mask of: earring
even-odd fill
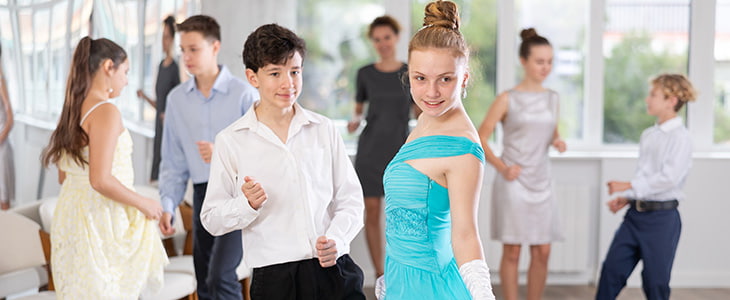
[[[466,99],[467,95],[467,89],[464,87],[462,87],[461,95],[462,99]]]
[[[108,93],[111,93],[115,90],[113,88],[109,88],[108,91]]]

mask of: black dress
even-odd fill
[[[408,124],[410,109],[412,102],[408,88],[405,84],[407,80],[407,65],[403,64],[399,70],[394,72],[381,72],[372,64],[363,67],[358,71],[356,85],[356,102],[369,102],[366,119],[367,124],[360,135],[355,163],[355,167],[362,186],[365,197],[380,197],[384,195],[382,178],[385,168],[398,151],[405,141],[409,132]]]
[[[179,68],[175,60],[167,66],[164,66],[164,59],[159,66],[156,82],[156,108],[155,131],[152,168],[151,173],[151,180],[158,180],[159,171],[159,167],[161,160],[161,145],[163,129],[163,119],[161,115],[165,112],[167,96],[172,89],[180,83]]]

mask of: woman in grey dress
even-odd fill
[[[12,110],[2,66],[2,49],[0,46],[0,209],[5,210],[9,209],[11,201],[14,199],[15,189],[15,180],[13,156],[12,148],[9,141],[9,135],[14,122]]]
[[[407,65],[396,59],[396,48],[400,26],[396,20],[389,16],[382,16],[375,19],[369,26],[369,36],[380,58],[378,62],[363,67],[357,72],[355,117],[348,125],[348,130],[351,134],[360,126],[365,102],[369,103],[366,119],[367,123],[359,138],[355,167],[362,186],[365,200],[365,228],[366,238],[377,277],[384,274],[384,250],[381,223],[382,199],[384,195],[382,179],[385,168],[407,138],[409,131],[408,125],[411,103],[409,91],[403,84],[403,76],[407,71]]]
[[[519,53],[525,76],[523,80],[512,89],[499,95],[492,105],[479,129],[480,136],[487,161],[498,171],[493,184],[492,203],[492,238],[503,242],[503,251],[500,266],[500,277],[503,294],[502,298],[507,300],[518,299],[518,263],[522,244],[529,244],[531,257],[528,273],[527,299],[540,299],[545,285],[551,242],[562,240],[562,235],[559,229],[552,188],[548,149],[551,145],[561,152],[565,151],[566,145],[559,135],[557,125],[559,118],[559,98],[557,93],[541,85],[552,69],[553,50],[549,42],[530,28],[521,31],[522,42]],[[494,154],[487,143],[498,121],[502,123],[503,133],[503,147],[501,159]]]
[[[145,100],[156,109],[155,132],[153,151],[153,160],[151,174],[151,181],[158,181],[159,167],[161,160],[161,142],[162,138],[164,114],[166,105],[166,99],[169,92],[180,83],[179,67],[173,57],[175,26],[175,20],[172,16],[168,16],[164,21],[164,26],[162,40],[163,50],[167,56],[160,62],[155,85],[156,97],[156,101],[147,96],[142,90],[137,90],[137,95]]]

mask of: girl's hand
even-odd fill
[[[519,176],[521,172],[521,167],[518,165],[512,165],[510,166],[509,166],[501,172],[502,176],[508,181],[512,181],[519,177]]]
[[[556,138],[558,139],[553,140],[552,145],[558,152],[563,153],[565,150],[566,152],[566,144],[562,139]]]
[[[162,215],[163,211],[161,204],[157,201],[149,198],[144,198],[145,201],[138,208],[148,219],[159,220]]]

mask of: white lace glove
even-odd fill
[[[480,259],[478,259],[463,264],[459,269],[462,278],[471,295],[473,300],[491,300],[496,299],[492,291],[489,269],[485,261]]]
[[[375,288],[375,293],[376,299],[384,299],[385,297],[386,288],[385,286],[384,275],[382,275],[376,279]]]

